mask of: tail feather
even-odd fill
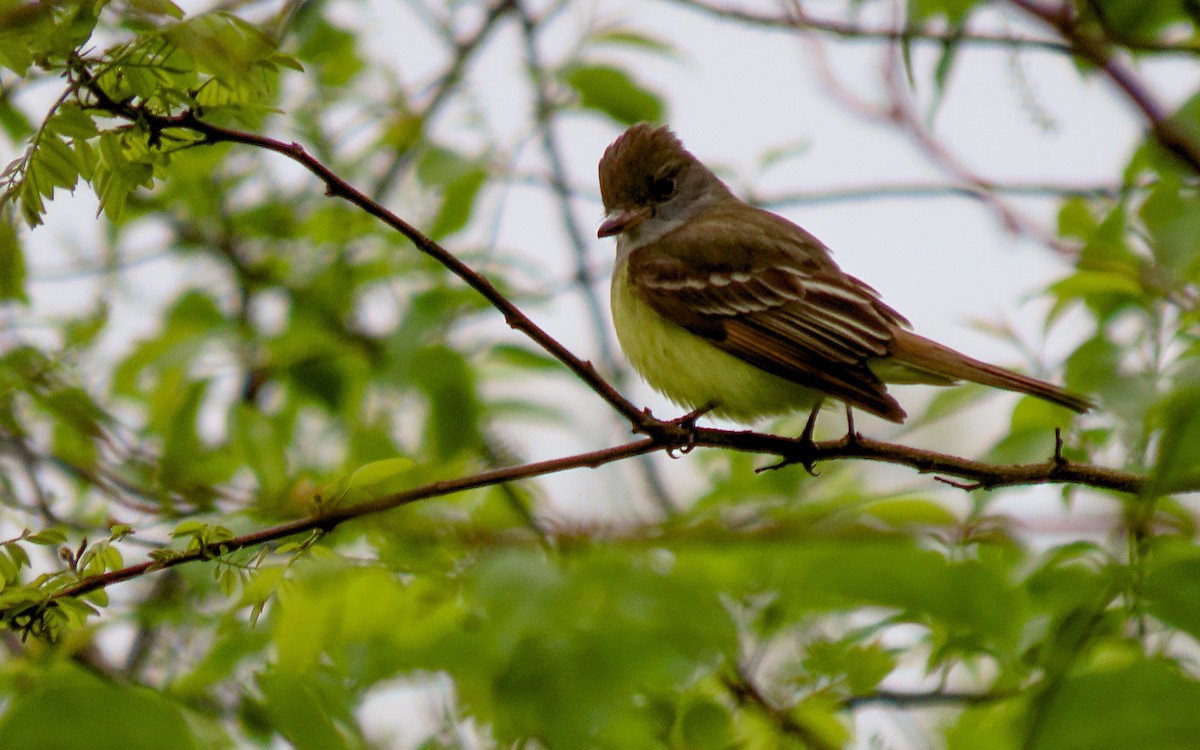
[[[1089,399],[1050,383],[977,360],[947,347],[908,331],[902,329],[896,332],[890,356],[899,363],[930,375],[935,379],[965,380],[988,386],[1027,394],[1065,407],[1080,413],[1087,411],[1094,405]]]

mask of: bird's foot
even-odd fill
[[[818,416],[823,402],[818,401],[814,406],[807,420],[801,435],[793,441],[793,448],[786,454],[782,456],[779,462],[756,469],[756,473],[772,470],[777,470],[795,464],[800,464],[810,476],[818,476],[819,472],[815,471],[816,455],[816,445],[813,437]]]

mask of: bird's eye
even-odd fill
[[[659,200],[663,200],[669,197],[674,193],[676,186],[676,182],[674,177],[670,175],[663,175],[653,179],[650,186],[650,194],[652,199]]]

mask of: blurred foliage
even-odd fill
[[[1045,290],[1048,328],[1068,314],[1084,329],[1066,364],[1066,382],[1104,406],[1067,432],[1066,457],[1118,466],[1152,477],[1145,497],[1104,497],[1120,518],[1116,530],[1033,545],[988,496],[883,489],[853,468],[826,466],[815,480],[796,470],[757,474],[748,455],[690,455],[704,488],[671,518],[578,525],[533,483],[485,488],[359,519],[333,530],[232,551],[220,545],[250,531],[522,460],[507,438],[534,424],[578,430],[561,402],[562,370],[528,341],[494,333],[497,315],[473,292],[372,218],[324,194],[318,181],[263,149],[206,144],[194,129],[152,126],[153,119],[186,117],[299,142],[349,182],[391,205],[526,307],[541,306],[556,280],[535,261],[565,240],[520,253],[488,241],[509,190],[555,187],[513,170],[514,154],[489,132],[468,70],[495,35],[520,27],[534,43],[562,31],[561,9],[531,17],[516,3],[411,3],[447,66],[431,79],[395,74],[369,34],[320,1],[278,10],[253,2],[189,16],[169,0],[45,3],[0,0],[0,127],[15,156],[0,178],[0,304],[5,312],[0,352],[0,640],[0,738],[4,747],[382,747],[377,714],[420,729],[419,747],[820,748],[875,742],[859,723],[864,707],[921,714],[929,745],[956,748],[1180,748],[1199,737],[1200,553],[1192,510],[1173,494],[1200,484],[1200,195],[1197,178],[1149,139],[1132,153],[1115,198],[1065,198],[1058,207],[1058,238],[1078,245],[1069,270]],[[561,58],[518,74],[523,96],[547,102],[528,130],[587,117],[610,126],[665,118],[668,105],[638,61],[687,62],[658,30],[587,19]],[[49,202],[85,188],[95,192],[100,237],[77,255],[98,291],[86,308],[64,313],[31,278],[34,227],[56,219]],[[1079,1],[1077,28],[1131,55],[1174,43],[1194,63],[1197,18],[1190,2]],[[909,63],[913,85],[945,94],[955,62],[971,52],[968,22],[987,4],[971,0],[908,2],[906,53],[927,26],[952,29],[928,81]],[[1063,414],[1023,399],[989,458],[1000,461],[1045,461]],[[147,235],[175,277],[160,315],[135,327],[117,314]],[[114,596],[54,597],[81,580],[147,560],[161,564],[191,550],[210,559],[141,575]],[[968,388],[939,395],[916,421],[952,416],[982,395]],[[619,504],[643,492],[632,473],[596,483]],[[437,123],[448,106],[462,109],[471,138],[450,138]],[[1200,133],[1200,99],[1171,115],[1184,132]],[[413,686],[426,697],[420,708],[401,701]]]

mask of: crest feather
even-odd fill
[[[681,167],[697,159],[684,148],[681,141],[667,126],[655,127],[648,123],[643,122],[631,126],[606,149],[599,163],[599,183],[605,209],[611,211],[614,207],[634,205],[645,202],[647,189],[656,173],[670,167]]]

